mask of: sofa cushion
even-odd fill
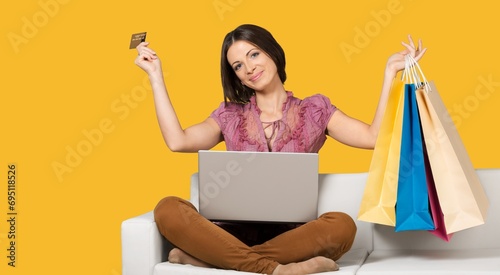
[[[154,275],[198,275],[196,274],[203,275],[225,275],[234,274],[243,275],[258,274],[256,273],[242,272],[212,268],[206,268],[193,266],[191,265],[175,264],[168,262],[162,262],[164,263],[157,264],[154,269]]]
[[[156,265],[154,269],[154,275],[165,275],[169,274],[182,275],[228,275],[232,274],[237,275],[252,274],[256,274],[258,273],[241,272],[230,270],[226,270],[211,268],[203,268],[190,265],[173,264],[168,262],[164,262]],[[342,258],[337,261],[340,267],[340,270],[335,272],[330,272],[320,273],[325,275],[329,274],[346,275],[350,274],[354,275],[366,259],[368,252],[366,249],[353,249],[346,253]]]
[[[358,271],[358,275],[400,275],[416,274],[420,275],[431,274],[459,274],[463,275],[468,274],[473,275],[490,274],[500,274],[500,249],[483,249],[467,250],[377,250],[373,251],[366,261]]]
[[[319,191],[318,216],[326,212],[333,211],[344,212],[353,218],[357,226],[357,231],[354,243],[353,244],[352,249],[364,248],[370,251],[373,249],[373,224],[358,220],[357,217],[368,173],[348,173],[344,174],[319,174]]]

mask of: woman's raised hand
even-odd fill
[[[149,42],[141,42],[136,48],[138,52],[138,55],[135,60],[135,64],[145,71],[150,76],[153,74],[158,73],[162,74],[161,62],[157,55],[155,51],[149,48]]]
[[[402,44],[405,48],[405,49],[390,56],[387,62],[386,69],[386,75],[390,75],[391,77],[395,77],[397,73],[405,68],[405,55],[409,54],[417,61],[421,59],[427,49],[422,47],[422,42],[423,41],[419,40],[416,46],[411,36],[412,35],[408,35],[408,43],[402,42]]]

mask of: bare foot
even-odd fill
[[[185,264],[190,264],[194,266],[203,267],[213,267],[213,266],[198,259],[177,248],[173,248],[170,252],[168,257],[168,261],[172,263]]]
[[[274,270],[272,274],[275,275],[285,274],[288,275],[300,275],[307,274],[325,272],[332,271],[336,271],[340,268],[334,261],[328,258],[320,256],[318,256],[302,262],[296,263],[292,263],[284,265],[280,265]]]

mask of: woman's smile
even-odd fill
[[[260,72],[255,74],[249,79],[251,82],[255,82],[257,80],[262,76],[263,72],[264,71],[260,71]]]

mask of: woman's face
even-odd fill
[[[271,84],[272,85],[277,83],[281,84],[281,81],[277,72],[277,68],[273,60],[262,50],[256,46],[248,42],[240,40],[232,44],[229,48],[227,54],[227,59],[229,63],[242,83],[246,86],[256,91],[262,91]]]

